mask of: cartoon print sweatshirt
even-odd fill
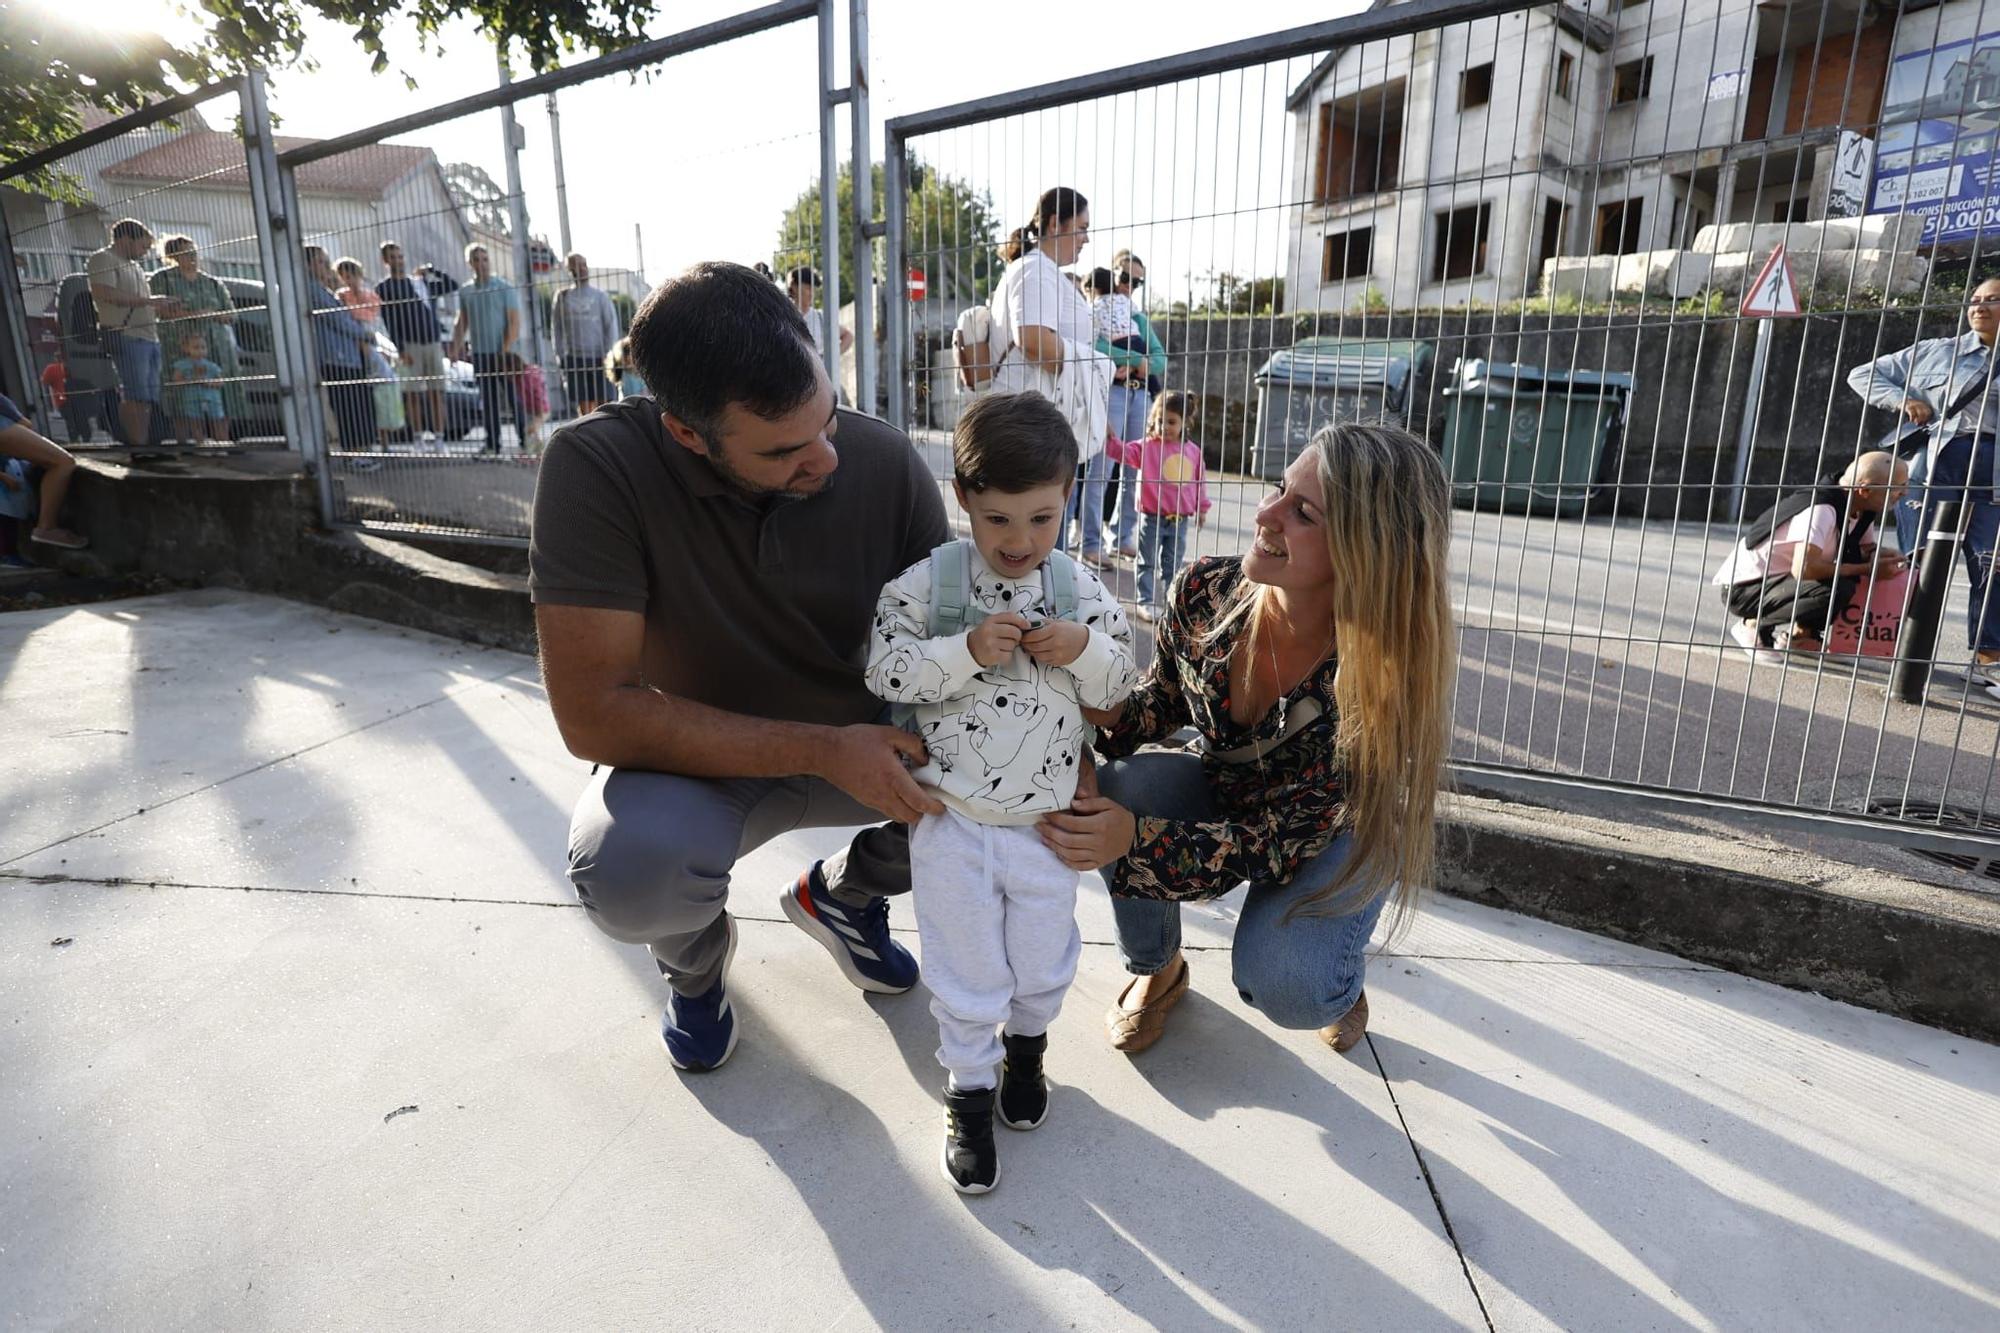
[[[914,706],[916,728],[928,751],[928,761],[912,775],[947,804],[980,824],[1031,825],[1045,812],[1067,808],[1074,795],[1085,726],[1079,707],[1109,708],[1127,696],[1138,676],[1128,621],[1115,599],[1087,567],[1076,567],[1076,619],[1089,630],[1089,643],[1068,667],[1045,667],[1021,648],[993,667],[982,669],[969,648],[969,633],[929,638],[933,575],[929,556],[885,585],[878,603],[866,681],[878,698]],[[1040,567],[1019,578],[999,575],[974,550],[968,562],[973,616],[1012,611],[1034,620],[1043,615],[1044,587]]]

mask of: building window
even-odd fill
[[[1626,62],[1615,66],[1612,101],[1614,105],[1628,104],[1649,96],[1653,67],[1653,56],[1647,56],[1640,59]]]
[[[1398,184],[1404,122],[1404,81],[1397,81],[1319,106],[1314,174],[1314,200],[1322,204],[1392,189]]]
[[[1565,100],[1573,100],[1575,62],[1573,56],[1567,52],[1558,52],[1555,76],[1555,95]]]
[[[1465,110],[1485,106],[1491,101],[1494,66],[1493,61],[1464,70],[1461,75],[1460,109]]]
[[[1776,224],[1783,224],[1804,222],[1809,220],[1809,197],[1801,196],[1788,200],[1777,201],[1773,207],[1771,221]]]
[[[1621,255],[1635,253],[1643,248],[1642,229],[1644,199],[1633,198],[1616,203],[1604,205],[1599,207],[1596,253],[1600,255]]]
[[[1372,272],[1372,248],[1373,226],[1366,226],[1324,237],[1321,280],[1326,283],[1367,276]]]
[[[1446,281],[1476,276],[1486,272],[1491,205],[1482,203],[1477,205],[1434,214],[1434,240],[1431,274],[1432,281]]]
[[[1541,266],[1561,255],[1563,251],[1563,236],[1567,221],[1567,211],[1559,199],[1547,198],[1545,203],[1538,256],[1538,274]]]

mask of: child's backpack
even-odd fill
[[[990,308],[982,305],[970,307],[962,311],[956,322],[953,334],[953,352],[959,380],[963,387],[976,392],[989,386],[1007,348],[993,346],[996,329]]]
[[[928,638],[954,636],[975,627],[986,618],[974,603],[971,572],[972,543],[954,539],[931,551],[932,582]],[[1043,602],[1047,618],[1075,620],[1078,608],[1076,562],[1061,550],[1052,550],[1042,567]]]
[[[971,574],[973,546],[968,540],[951,540],[931,551],[931,595],[926,637],[939,638],[963,634],[987,618],[974,599]],[[1079,605],[1076,561],[1061,551],[1053,549],[1042,565],[1043,607],[1048,618],[1076,620]],[[899,704],[891,705],[892,725],[914,731],[915,705]]]

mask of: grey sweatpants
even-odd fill
[[[820,779],[703,779],[632,769],[601,769],[574,808],[569,839],[570,879],[595,925],[617,941],[647,944],[664,976],[680,994],[698,995],[713,985],[729,938],[723,918],[732,868],[740,856],[793,829],[857,825],[879,820],[881,816]],[[833,897],[851,906],[862,906],[872,897],[908,892],[910,882],[907,828],[890,822],[861,829],[848,848],[825,859],[821,870]]]

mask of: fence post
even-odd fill
[[[300,386],[309,378],[302,373],[297,334],[309,317],[300,304],[301,292],[286,279],[288,269],[280,248],[281,237],[296,250],[291,222],[279,204],[278,169],[270,123],[265,72],[258,68],[242,76],[239,98],[252,216],[260,268],[264,276],[267,319],[271,332],[274,376],[281,428],[286,439],[325,476],[324,452],[307,447],[307,414],[301,401]],[[322,522],[332,523],[330,486],[321,487]]]
[[[854,251],[856,408],[873,416],[877,408],[877,356],[874,334],[877,287],[873,261],[875,229],[869,125],[869,47],[868,0],[850,0],[850,73],[849,90],[853,167]]]
[[[1915,591],[1902,623],[1892,678],[1893,694],[1906,703],[1923,703],[1932,671],[1932,661],[1943,617],[1944,608],[1962,537],[1962,502],[1954,499],[1941,501],[1927,513],[1919,512],[1928,522],[1929,532],[1918,534],[1922,554]]]
[[[4,218],[0,215],[0,307],[4,307],[4,335],[11,365],[0,376],[0,384],[13,391],[16,402],[30,415],[40,433],[49,435],[51,426],[41,399],[26,316],[25,299],[10,233]]]
[[[891,129],[886,136],[884,158],[885,271],[882,284],[885,295],[884,336],[887,420],[898,429],[909,430],[909,405],[907,380],[908,334],[907,257],[905,253],[906,203],[907,196],[904,140]]]
[[[834,86],[834,0],[820,0],[817,23],[819,61],[822,230],[820,240],[821,292],[824,357],[829,376],[837,391],[841,381],[841,352],[839,336],[840,282],[840,238],[837,205],[837,124],[835,110],[846,95]]]
[[[337,511],[333,480],[332,434],[328,427],[326,398],[322,390],[310,294],[315,279],[309,274],[303,250],[307,240],[293,168],[281,162],[277,166],[278,205],[274,213],[278,269],[275,281],[290,316],[282,325],[293,346],[297,415],[301,434],[298,447],[315,475],[323,523],[330,526],[336,521]],[[280,325],[274,318],[274,337]]]
[[[565,262],[573,247],[560,126],[560,117],[556,92],[551,91],[546,96],[546,107],[552,148],[556,199],[562,251],[560,258]]]
[[[537,365],[544,364],[538,296],[532,266],[527,213],[519,156],[525,138],[511,101],[501,107],[505,145],[505,162],[517,286],[522,304],[522,323],[530,359]],[[500,84],[504,87],[512,82],[504,48],[497,51]],[[517,430],[522,434],[522,447],[526,448],[526,422],[517,422]],[[491,444],[496,453],[501,443],[496,440]]]

